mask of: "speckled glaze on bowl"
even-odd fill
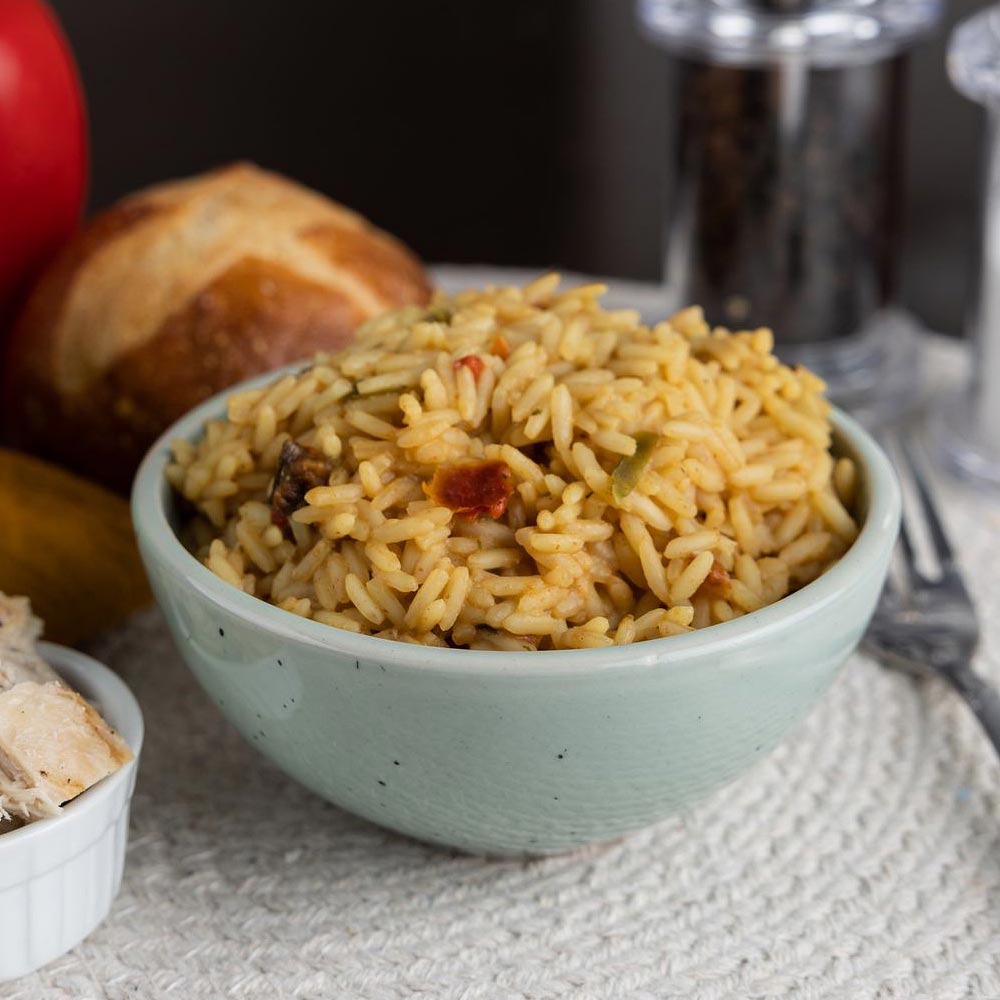
[[[804,589],[751,615],[689,634],[604,650],[548,651],[521,654],[429,648],[353,634],[298,617],[234,589],[211,573],[183,548],[174,531],[179,513],[163,475],[171,439],[197,439],[204,421],[224,413],[223,397],[216,397],[184,417],[152,448],[137,475],[132,498],[134,525],[153,588],[176,642],[200,683],[247,739],[303,785],[353,813],[416,838],[469,851],[496,854],[550,854],[625,833],[681,810],[743,773],[778,744],[816,702],[859,641],[876,603],[897,531],[901,504],[896,480],[886,457],[859,425],[839,412],[833,416],[838,448],[860,464],[864,525],[858,540],[836,566]]]

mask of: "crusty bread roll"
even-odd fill
[[[251,165],[238,164],[189,179],[157,185],[126,198],[90,221],[37,284],[14,330],[8,352],[3,393],[7,437],[19,445],[124,490],[142,454],[166,426],[198,402],[246,377],[344,344],[362,321],[384,310],[429,299],[430,285],[421,264],[400,242],[320,194]]]

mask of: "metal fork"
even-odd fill
[[[927,480],[911,442],[901,435],[895,442],[886,442],[890,451],[895,451],[903,488],[914,502],[905,506],[897,549],[904,579],[896,582],[890,574],[862,646],[884,665],[897,668],[919,677],[939,676],[963,697],[980,722],[996,749],[1000,754],[1000,694],[970,667],[980,635],[973,603],[957,567],[953,552],[936,509]],[[935,574],[925,574],[917,564],[914,523],[920,517],[937,566]]]

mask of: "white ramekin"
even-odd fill
[[[143,737],[142,715],[134,696],[113,672],[90,657],[64,647],[43,642],[41,652],[66,681],[91,701],[134,751],[134,760],[63,807],[60,815],[0,836],[0,982],[30,973],[74,947],[105,919],[120,886],[124,865],[131,799]]]

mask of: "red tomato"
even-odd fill
[[[19,294],[76,227],[80,217],[87,180],[87,151],[86,120],[82,92],[72,54],[54,15],[41,0],[0,0],[0,331]]]

